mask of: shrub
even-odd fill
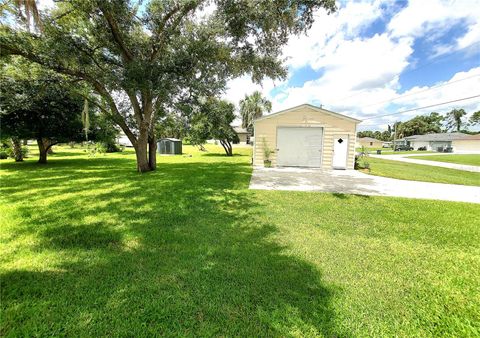
[[[115,143],[107,142],[102,142],[98,145],[105,151],[102,152],[111,153],[118,152],[122,152],[124,148]]]
[[[354,169],[358,170],[359,169],[366,169],[370,170],[370,165],[368,161],[368,152],[367,150],[363,145],[359,154],[355,155]]]
[[[21,147],[22,157],[24,158],[28,157],[29,150],[27,146],[23,146]],[[3,151],[7,154],[7,156],[11,158],[15,158],[13,151],[13,150],[10,146]]]
[[[263,146],[264,160],[269,161],[270,159],[271,154],[274,153],[274,150],[270,149],[265,138],[265,136],[262,140]]]

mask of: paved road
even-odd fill
[[[386,155],[368,155],[375,158],[392,160],[410,163],[441,167],[460,170],[474,172],[480,172],[480,166],[468,165],[458,164],[445,162],[425,160],[409,158],[411,156],[418,156],[441,155],[452,155],[451,153],[447,154],[441,153],[428,153],[424,154],[408,154]]]
[[[264,168],[256,167],[253,172],[250,184],[250,189],[271,190],[316,191],[351,194],[402,197],[476,203],[480,203],[480,187],[401,180],[370,175],[353,170],[332,170],[297,168]]]

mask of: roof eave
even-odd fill
[[[254,119],[254,123],[273,117],[292,111],[302,107],[308,107],[313,109],[317,111],[321,111],[326,112],[331,115],[347,120],[354,122],[357,124],[362,122],[362,120],[356,119],[345,115],[330,111],[326,109],[322,108],[309,104],[303,104],[282,110],[278,112],[261,117],[255,120]]]

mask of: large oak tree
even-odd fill
[[[46,163],[48,151],[54,145],[60,142],[78,141],[82,140],[82,125],[80,117],[84,99],[68,88],[60,79],[54,78],[16,78],[9,76],[5,76],[0,79],[0,115],[2,135],[17,139],[36,139],[39,150],[39,163]]]
[[[143,172],[156,169],[155,151],[156,145],[154,126],[157,119],[157,112],[171,110],[179,103],[195,105],[198,98],[217,95],[224,89],[226,80],[249,73],[254,81],[259,82],[265,77],[275,78],[284,77],[286,72],[281,59],[281,49],[291,34],[302,34],[312,25],[314,10],[323,7],[330,12],[336,9],[334,0],[219,0],[213,1],[191,0],[153,0],[144,2],[129,0],[72,0],[58,3],[55,9],[40,13],[42,29],[31,32],[10,24],[2,25],[0,33],[0,53],[4,56],[13,54],[18,55],[58,72],[88,83],[101,100],[96,100],[101,110],[120,126],[135,148],[138,171]]]

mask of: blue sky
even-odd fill
[[[373,118],[376,116],[480,94],[480,0],[447,1],[439,0],[393,1],[376,0],[372,1],[346,1],[338,3],[339,10],[333,16],[321,11],[315,14],[316,22],[306,36],[292,38],[283,53],[289,70],[289,77],[284,81],[265,80],[260,87],[252,84],[247,76],[232,81],[225,97],[235,102],[255,89],[261,90],[273,103],[274,111],[305,103],[321,104],[327,109],[364,119],[360,129],[381,129],[394,120],[405,120],[415,115],[435,111],[444,113],[454,108],[464,108],[469,114],[480,109],[480,98],[394,116],[386,118]]]

